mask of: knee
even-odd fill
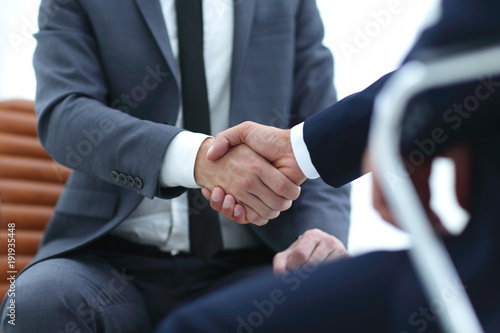
[[[81,325],[86,325],[91,319],[90,315],[95,315],[95,311],[90,308],[89,301],[95,293],[95,286],[100,282],[91,274],[86,272],[82,264],[66,259],[51,259],[34,265],[18,276],[11,287],[12,292],[6,294],[1,307],[2,318],[1,327],[2,333],[14,329],[19,332],[30,331],[40,331],[57,326],[58,330],[68,331],[64,327],[74,325],[76,321]]]
[[[32,325],[36,323],[40,323],[50,318],[50,313],[57,313],[66,312],[77,305],[79,301],[81,302],[82,296],[79,292],[82,281],[61,273],[58,269],[51,269],[45,266],[51,265],[35,265],[28,269],[12,281],[9,291],[5,296],[0,309],[2,314],[1,331],[6,333],[10,327],[18,331],[24,331],[22,328],[27,324]]]

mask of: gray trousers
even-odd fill
[[[37,263],[19,275],[15,282],[16,290],[13,296],[6,295],[1,307],[2,314],[1,333],[16,332],[64,333],[91,332],[151,332],[160,319],[177,306],[218,288],[252,275],[263,270],[270,270],[272,252],[262,249],[238,251],[226,251],[207,262],[188,254],[182,254],[175,256],[165,253],[137,253],[137,246],[126,253],[112,249],[90,249],[67,257],[50,259]],[[12,325],[11,317],[7,316],[12,298],[15,302],[15,325]]]

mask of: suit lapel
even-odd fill
[[[171,70],[178,85],[180,81],[176,63],[172,52],[165,22],[160,4],[158,0],[135,0],[145,21],[156,41]]]
[[[231,77],[232,87],[234,87],[239,77],[240,70],[247,48],[252,27],[252,24],[254,16],[256,1],[258,0],[234,0],[234,39],[232,63]],[[233,99],[233,90],[230,95]]]

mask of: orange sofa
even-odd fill
[[[12,100],[0,102],[0,267],[0,292],[2,296],[8,291],[10,283],[6,279],[11,275],[11,271],[18,272],[28,264],[36,252],[44,229],[53,212],[53,208],[63,188],[65,182],[71,170],[54,162],[43,149],[37,137],[36,126],[36,116],[34,112],[34,102],[25,100]],[[15,252],[14,260],[8,260],[8,244],[15,244],[15,248],[10,245],[11,251]]]

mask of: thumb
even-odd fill
[[[246,136],[251,129],[256,124],[251,122],[245,122],[219,133],[217,135],[212,143],[212,145],[207,152],[206,158],[211,161],[215,161],[225,155],[229,150],[232,147],[245,142]]]
[[[228,152],[231,147],[230,143],[226,137],[222,136],[223,132],[222,132],[217,135],[215,139],[212,143],[212,145],[207,152],[206,156],[208,160],[213,161],[215,161],[223,156]]]

